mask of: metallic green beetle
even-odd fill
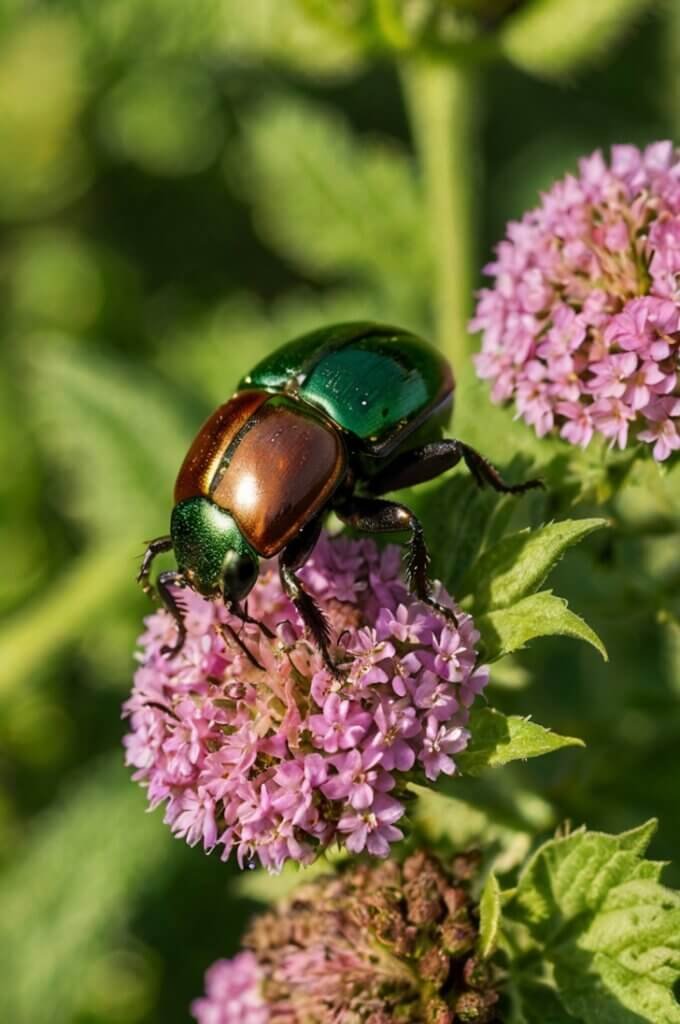
[[[487,460],[463,442],[442,436],[452,410],[454,380],[449,364],[435,348],[403,329],[360,321],[326,327],[289,342],[259,363],[239,384],[233,397],[215,411],[196,436],[177,477],[170,533],[149,543],[137,579],[149,590],[152,561],[158,553],[174,549],[178,570],[160,573],[156,583],[160,597],[178,625],[177,641],[166,653],[172,657],[181,650],[186,634],[181,607],[173,588],[189,587],[209,598],[219,598],[244,621],[251,621],[242,603],[258,579],[259,559],[278,555],[282,587],[299,612],[329,668],[334,669],[326,620],[296,575],[316,544],[325,514],[332,509],[344,523],[366,532],[409,531],[407,577],[412,592],[449,618],[453,614],[433,600],[428,572],[429,557],[421,524],[407,506],[378,496],[432,479],[463,460],[479,485],[517,494],[541,484],[536,480],[508,486]]]

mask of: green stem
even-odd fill
[[[414,58],[404,65],[402,77],[415,143],[420,156],[434,265],[434,306],[438,344],[456,366],[462,366],[471,353],[471,342],[467,327],[472,305],[475,270],[475,197],[477,169],[476,150],[477,103],[476,68],[466,64]]]

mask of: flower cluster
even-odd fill
[[[578,178],[569,174],[542,197],[541,205],[508,226],[508,237],[496,248],[497,259],[484,269],[496,279],[493,288],[481,290],[472,329],[484,331],[482,351],[475,360],[479,376],[493,380],[492,398],[498,403],[514,397],[518,413],[542,436],[555,428],[571,443],[586,447],[596,432],[623,449],[631,438],[653,445],[654,458],[664,460],[680,447],[680,152],[669,142],[659,142],[641,151],[633,146],[614,146],[609,166],[599,151],[580,161]]]
[[[420,851],[407,858],[401,866],[390,860],[378,866],[362,865],[298,888],[291,899],[255,920],[243,943],[249,949],[230,960],[217,961],[206,974],[206,995],[193,1003],[192,1012],[200,1024],[302,1024],[310,1020],[322,1024],[393,1024],[448,1024],[473,1021],[483,1024],[496,1020],[497,994],[491,965],[474,955],[477,909],[470,898],[469,883],[479,863],[474,854],[456,857],[450,871],[428,853]]]
[[[166,803],[166,821],[176,835],[209,850],[219,845],[225,859],[233,849],[241,865],[259,862],[271,870],[279,870],[287,858],[306,863],[332,842],[382,857],[403,834],[396,824],[404,813],[404,783],[416,774],[432,780],[455,771],[454,755],[467,746],[469,707],[487,682],[488,670],[477,665],[477,634],[470,616],[456,610],[457,627],[412,596],[400,576],[400,550],[392,545],[380,551],[373,542],[321,539],[300,578],[326,614],[337,646],[332,653],[342,669],[337,679],[324,666],[318,650],[307,640],[301,619],[284,594],[274,566],[264,570],[249,600],[249,614],[269,628],[272,639],[256,625],[244,625],[221,605],[183,590],[188,638],[180,655],[169,661],[160,650],[174,639],[176,627],[168,613],[160,610],[147,619],[132,696],[124,706],[132,727],[125,739],[127,763],[135,768],[135,778],[147,786],[151,807]],[[442,589],[439,602],[455,607]]]

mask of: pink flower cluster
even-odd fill
[[[238,954],[231,960],[222,959],[213,964],[208,970],[205,977],[206,994],[192,1003],[191,1012],[199,1024],[268,1024],[269,1010],[260,990],[262,974],[254,953],[247,951]]]
[[[151,807],[166,803],[165,819],[176,835],[208,850],[220,845],[225,859],[233,849],[241,865],[258,861],[271,870],[279,870],[287,858],[306,863],[331,842],[384,858],[402,833],[396,824],[404,813],[403,791],[407,779],[423,775],[430,780],[455,771],[454,755],[468,745],[468,709],[487,681],[488,670],[477,666],[477,633],[470,617],[456,609],[457,628],[411,596],[400,575],[400,549],[391,545],[380,552],[372,541],[322,538],[300,576],[327,616],[337,645],[334,656],[343,669],[338,679],[327,671],[316,648],[308,641],[298,614],[283,593],[275,567],[264,570],[249,600],[249,614],[275,632],[273,641],[256,625],[244,625],[220,604],[183,590],[188,638],[180,655],[170,661],[160,653],[164,644],[172,643],[176,626],[164,610],[147,618],[132,695],[123,708],[132,726],[125,740],[127,763],[135,769],[135,778],[147,786]],[[443,590],[438,600],[454,607]]]
[[[492,398],[499,403],[514,397],[518,413],[541,437],[556,427],[567,442],[586,447],[596,432],[623,449],[631,438],[653,445],[653,456],[662,462],[680,447],[680,153],[670,142],[658,142],[641,151],[632,145],[613,146],[609,165],[599,151],[580,161],[578,178],[569,174],[542,197],[541,205],[508,226],[508,236],[496,249],[497,259],[484,269],[495,278],[494,287],[482,290],[471,329],[484,331],[482,351],[475,359],[479,376],[493,380]]]

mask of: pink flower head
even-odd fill
[[[255,956],[252,952],[241,952],[231,960],[219,960],[208,969],[205,976],[206,994],[192,1003],[191,1012],[199,1024],[267,1024],[269,1017],[269,1010],[265,1001],[260,993],[260,986],[262,973]]]
[[[454,773],[454,755],[468,744],[468,709],[487,681],[487,672],[476,663],[478,634],[470,617],[456,609],[457,627],[410,594],[400,575],[399,548],[378,549],[372,541],[330,540],[323,536],[300,576],[327,616],[338,647],[332,653],[342,670],[341,678],[332,677],[309,638],[296,611],[284,595],[274,565],[266,566],[249,600],[249,614],[268,625],[275,639],[233,617],[220,602],[210,602],[187,590],[181,594],[193,624],[181,654],[168,661],[160,649],[174,638],[174,627],[167,611],[161,610],[147,618],[133,691],[123,710],[131,725],[125,741],[127,763],[135,769],[134,778],[147,787],[151,807],[165,803],[165,819],[175,835],[208,850],[219,847],[224,859],[233,851],[242,866],[256,861],[277,872],[288,859],[307,864],[331,842],[383,857],[403,835],[397,824],[405,810],[405,788],[408,780]],[[440,589],[437,599],[452,606],[451,599]]]
[[[508,227],[508,238],[497,246],[497,259],[484,269],[495,279],[493,287],[481,290],[471,329],[483,331],[482,351],[476,358],[477,374],[493,382],[492,397],[497,403],[514,398],[519,415],[541,436],[555,429],[568,442],[586,448],[596,432],[621,449],[632,441],[652,444],[654,458],[662,462],[678,449],[680,419],[675,402],[659,417],[659,396],[680,396],[680,152],[666,141],[640,150],[633,146],[613,146],[609,166],[599,151],[580,161],[578,177],[569,175],[542,197],[541,205]]]

